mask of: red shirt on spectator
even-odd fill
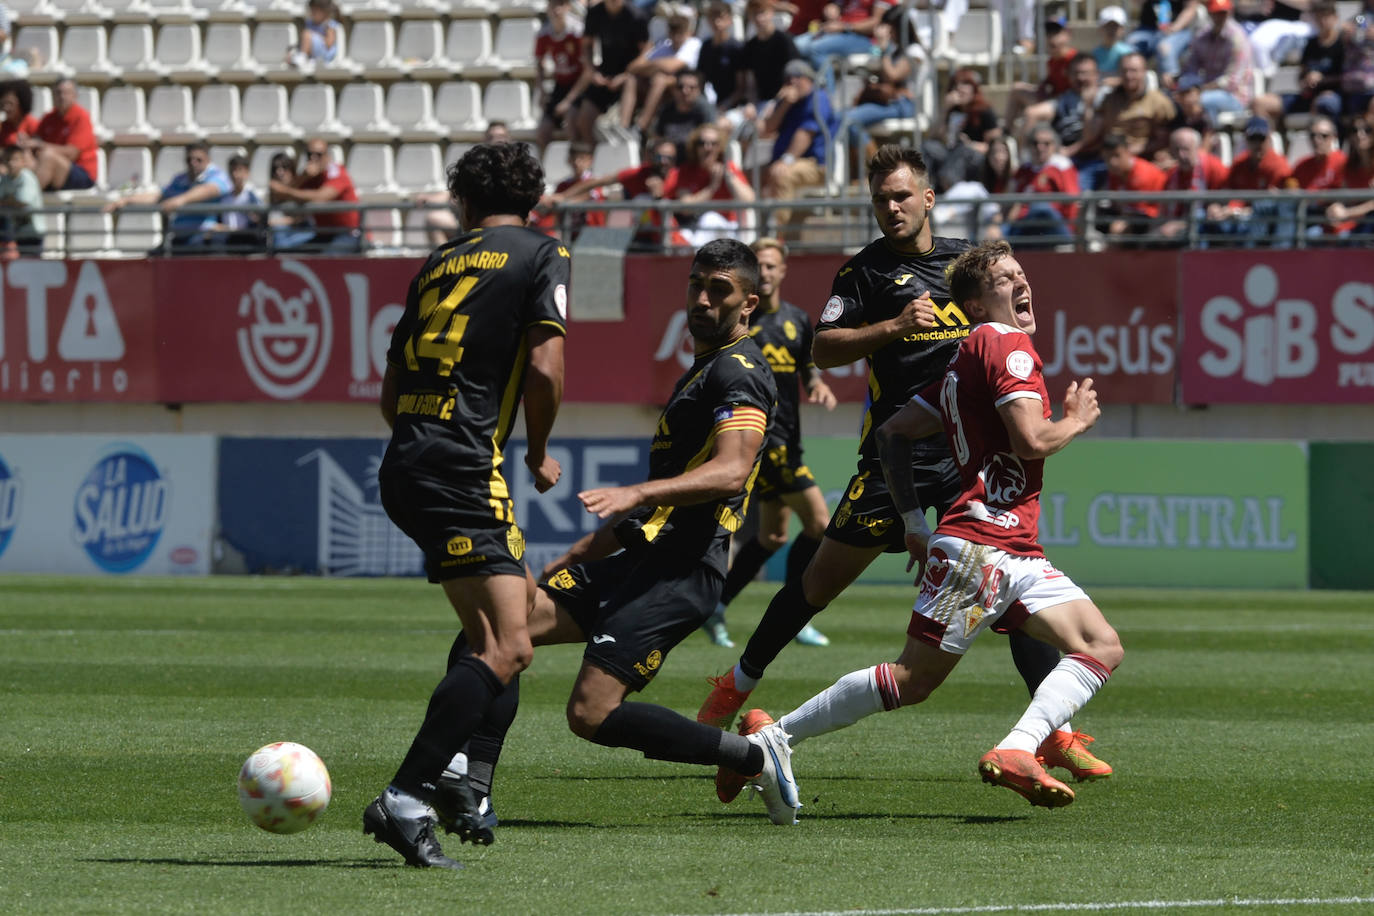
[[[1293,168],[1292,177],[1296,182],[1296,186],[1303,189],[1316,190],[1342,187],[1347,158],[1343,151],[1337,150],[1327,155],[1311,155],[1302,160]]]
[[[1226,187],[1229,173],[1227,167],[1217,157],[1199,150],[1199,168],[1184,171],[1182,165],[1177,165],[1166,173],[1163,191],[1193,191],[1216,190]],[[1187,204],[1176,201],[1165,204],[1163,208],[1168,218],[1179,219],[1183,217]]]
[[[339,188],[339,193],[330,203],[349,203],[358,201],[357,193],[351,178],[344,167],[336,163],[331,163],[325,171],[306,178],[299,187],[304,190],[314,190],[324,187]],[[323,212],[314,214],[314,222],[317,227],[357,229],[360,223],[360,215],[358,210],[342,210],[331,212]]]
[[[15,145],[19,135],[35,136],[37,132],[40,121],[31,114],[27,114],[19,123],[6,121],[0,122],[0,147]]]
[[[547,25],[539,32],[536,39],[534,52],[536,60],[536,67],[541,67],[543,60],[547,57],[553,61],[553,78],[558,87],[571,86],[576,82],[582,71],[582,36],[570,29],[561,36],[554,36]]]
[[[1078,54],[1077,48],[1069,48],[1066,54],[1061,57],[1050,57],[1046,64],[1046,75],[1041,85],[1042,89],[1048,90],[1049,97],[1056,97],[1068,91],[1072,86],[1070,75],[1070,66]]]
[[[1341,180],[1335,187],[1364,190],[1374,189],[1374,167],[1360,168],[1347,161],[1346,165],[1341,174]],[[1335,233],[1352,231],[1359,223],[1355,219],[1328,226],[1328,231]],[[1355,205],[1358,201],[1346,201],[1346,205]]]
[[[1292,172],[1286,159],[1271,147],[1265,150],[1259,160],[1255,162],[1249,150],[1238,155],[1233,161],[1225,186],[1232,190],[1267,190],[1281,187]]]
[[[1014,184],[1016,193],[1065,193],[1077,195],[1080,191],[1078,173],[1070,160],[1061,154],[1055,154],[1046,164],[1038,169],[1030,163],[1021,166],[1015,174]],[[1067,220],[1072,221],[1077,217],[1078,205],[1075,201],[1051,204]],[[1018,218],[1025,215],[1026,204],[1020,207]]]
[[[710,185],[711,181],[710,170],[696,165],[685,165],[672,170],[665,179],[664,190],[664,198],[677,199],[684,195],[697,193]],[[731,201],[735,199],[727,181],[722,180],[710,199],[714,200]],[[747,184],[747,180],[743,173],[735,163],[727,162],[726,167],[736,180]],[[736,222],[738,217],[734,210],[729,211],[720,211],[723,217]]]
[[[49,111],[38,123],[35,136],[44,142],[56,145],[69,145],[78,148],[78,155],[75,164],[79,166],[94,180],[99,179],[98,168],[97,143],[89,113],[79,105],[73,103],[63,114],[55,110]]]
[[[1164,190],[1166,179],[1165,172],[1141,157],[1134,157],[1130,173],[1124,179],[1109,171],[1107,189],[1135,192],[1151,192]],[[1159,215],[1160,205],[1158,201],[1134,201],[1124,205],[1126,209],[1154,218]]]

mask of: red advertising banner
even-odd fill
[[[375,401],[379,395],[391,333],[402,312],[407,286],[421,262],[414,259],[171,259],[158,262],[157,298],[161,308],[159,363],[162,375],[162,399],[170,402],[245,401]]]
[[[157,402],[159,387],[155,349],[157,326],[154,300],[151,294],[153,268],[147,262],[18,260],[6,264],[0,277],[0,402]]]
[[[1374,260],[1367,251],[1267,251],[1183,252],[1180,264],[1184,344],[1180,368],[1184,403],[1374,403]]]

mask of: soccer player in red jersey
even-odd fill
[[[1068,385],[1062,418],[1053,421],[1041,361],[1030,339],[1036,327],[1030,285],[1008,242],[987,242],[960,255],[951,267],[950,292],[976,325],[944,373],[893,415],[879,431],[883,467],[894,501],[906,520],[906,542],[913,561],[925,567],[903,652],[896,662],[854,671],[762,731],[780,730],[792,744],[844,727],[872,714],[922,702],[945,680],[977,635],[989,627],[1004,631],[1020,628],[1066,653],[1054,670],[1039,684],[1025,713],[977,766],[985,781],[1010,788],[1037,805],[1056,808],[1073,802],[1074,791],[1048,774],[1036,757],[1036,748],[1097,692],[1124,657],[1118,636],[1086,593],[1051,565],[1037,539],[1044,461],[1094,425],[1101,413],[1091,378]],[[911,443],[943,429],[959,467],[962,491],[930,535],[911,474]]]

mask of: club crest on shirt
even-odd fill
[[[525,551],[525,540],[522,532],[516,525],[512,525],[508,528],[506,537],[508,549],[513,559],[518,561],[522,559]]]
[[[1023,350],[1018,349],[1007,355],[1006,362],[1007,371],[1013,376],[1022,380],[1028,379],[1033,371],[1034,367],[1033,359],[1030,354]]]

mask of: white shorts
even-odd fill
[[[929,542],[927,564],[907,635],[952,654],[964,654],[975,637],[988,626],[1002,633],[1018,628],[1030,614],[1076,600],[1088,600],[1087,594],[1046,558],[1009,555],[1000,549],[937,533]]]

